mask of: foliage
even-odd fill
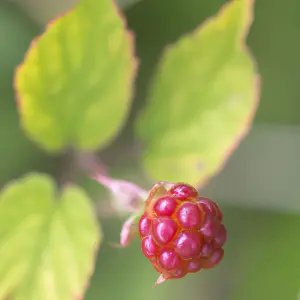
[[[252,1],[234,1],[226,6],[216,17],[210,19],[193,33],[180,39],[177,43],[166,50],[158,68],[150,93],[148,106],[141,116],[137,126],[139,135],[146,143],[146,151],[144,158],[146,170],[156,179],[175,181],[185,181],[195,184],[201,185],[217,172],[230,154],[236,147],[240,139],[248,130],[257,106],[259,81],[253,60],[244,46],[244,41],[252,19]]]
[[[124,22],[118,13],[113,2],[109,0],[101,1],[85,0],[80,2],[74,9],[50,23],[43,35],[33,41],[25,57],[24,61],[17,70],[15,78],[15,85],[18,95],[18,106],[23,127],[29,136],[47,150],[56,151],[71,146],[83,150],[93,150],[102,147],[112,139],[123,123],[130,106],[133,75],[137,65],[132,53],[132,38],[124,29]]]
[[[233,0],[223,7],[221,12],[190,34],[181,38],[166,50],[163,55],[149,91],[148,104],[136,123],[137,134],[144,143],[145,154],[142,158],[146,173],[154,180],[185,181],[201,185],[219,170],[251,125],[259,97],[258,76],[254,61],[245,46],[245,38],[252,21],[253,0]],[[25,56],[23,63],[16,69],[14,84],[21,125],[28,138],[35,142],[44,151],[52,153],[61,152],[71,148],[76,154],[103,149],[113,142],[123,127],[129,114],[137,68],[132,33],[126,28],[123,16],[111,0],[81,0],[74,8],[50,22],[44,33],[33,41]],[[77,298],[83,295],[94,265],[94,253],[101,240],[101,230],[97,225],[87,196],[74,182],[69,185],[60,184],[58,189],[50,176],[41,174],[30,174],[6,185],[0,196],[0,252],[2,259],[0,265],[0,300],[9,296],[13,299],[61,299],[65,300]]]
[[[47,175],[30,174],[24,178],[9,184],[2,192],[0,200],[0,239],[1,243],[0,252],[1,257],[0,264],[0,278],[1,284],[0,299],[4,299],[12,293],[14,299],[29,299],[34,300],[47,299],[72,299],[73,295],[79,298],[86,284],[87,278],[93,268],[93,258],[96,252],[101,236],[89,200],[84,191],[75,186],[66,187],[59,196],[52,178]]]

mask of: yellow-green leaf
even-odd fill
[[[87,196],[79,187],[69,186],[59,195],[51,178],[45,175],[32,174],[22,179],[11,183],[2,191],[0,198],[0,299],[7,299],[8,295],[13,300],[60,300],[77,299],[82,296],[94,268],[94,256],[101,238],[101,232],[95,218]]]
[[[181,181],[201,185],[218,171],[250,127],[259,100],[259,78],[254,61],[246,47],[245,40],[252,21],[253,5],[253,0],[233,0],[226,4],[216,16],[209,19],[202,26],[169,47],[165,52],[160,63],[149,94],[148,105],[137,121],[137,131],[145,146],[144,163],[146,171],[156,180]]]
[[[15,86],[22,125],[28,136],[46,150],[57,151],[69,146],[85,150],[92,150],[103,147],[115,137],[124,122],[130,107],[133,81],[137,63],[133,54],[133,38],[125,28],[124,21],[120,15],[114,2],[110,0],[81,0],[72,10],[52,21],[42,35],[33,42],[26,55],[24,61],[15,72]]]

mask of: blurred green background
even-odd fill
[[[298,73],[300,66],[300,2],[293,0],[280,1],[260,0],[255,5],[255,20],[248,39],[250,48],[257,59],[263,82],[261,103],[251,132],[231,158],[224,169],[205,189],[202,193],[218,201],[224,210],[225,223],[228,228],[228,239],[223,262],[215,269],[188,276],[178,281],[170,281],[152,290],[157,274],[143,257],[137,240],[128,249],[117,249],[110,247],[108,242],[117,242],[123,219],[102,217],[105,240],[99,252],[95,274],[92,278],[85,299],[90,300],[103,299],[142,300],[179,300],[186,296],[189,300],[255,300],[300,300],[300,198],[299,194],[300,180],[300,120],[299,105],[300,87]],[[12,85],[14,68],[21,62],[31,40],[43,31],[45,23],[70,6],[75,1],[43,0],[20,0],[8,1],[0,0],[0,89],[1,93],[0,112],[0,182],[1,186],[11,179],[22,175],[32,170],[46,172],[59,176],[63,167],[62,157],[48,157],[25,137],[19,125]],[[135,115],[143,107],[147,85],[164,46],[174,41],[183,34],[189,32],[211,15],[216,13],[225,1],[219,0],[202,1],[190,0],[142,0],[137,3],[120,0],[130,27],[136,34],[137,54],[141,60],[134,104],[128,124],[114,144],[100,154],[114,176],[135,181],[148,188],[153,184],[146,181],[138,164],[136,142],[132,133],[132,126]],[[93,182],[83,178],[82,182],[95,201],[106,200],[107,195],[103,189]]]

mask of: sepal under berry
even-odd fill
[[[140,216],[141,215],[132,215],[125,221],[121,230],[120,237],[120,244],[111,244],[116,247],[120,247],[124,248],[128,246],[134,239],[138,237],[138,223]]]
[[[112,197],[111,200],[111,204],[114,210],[120,213],[126,214],[131,213],[135,213],[141,210],[148,195],[148,192],[140,187],[132,183],[127,181],[114,179],[104,175],[97,173],[90,176],[95,180],[106,187],[110,192]]]

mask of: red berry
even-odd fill
[[[178,229],[176,222],[169,218],[159,218],[153,220],[153,236],[158,243],[161,244],[166,244],[172,241],[176,234]]]
[[[196,203],[188,202],[184,202],[179,208],[176,214],[176,217],[179,223],[183,228],[192,229],[200,229],[204,219],[204,215],[202,211]]]
[[[151,220],[145,215],[143,215],[139,221],[139,228],[140,236],[143,237],[150,234],[151,228]]]
[[[164,249],[163,251],[162,249],[159,259],[160,265],[166,270],[176,270],[181,268],[182,262],[178,254],[172,249]]]
[[[202,250],[200,256],[203,257],[209,257],[212,253],[214,249],[213,248],[212,244],[208,242],[205,242],[202,247]]]
[[[150,235],[145,237],[144,237],[142,241],[142,249],[143,253],[147,258],[151,258],[155,257],[158,252],[159,248],[157,244],[156,244],[153,239]]]
[[[207,198],[201,197],[200,196],[197,200],[198,203],[206,213],[208,218],[216,218],[220,221],[222,221],[223,215],[222,217],[222,213],[220,210],[219,206],[213,201]]]
[[[189,260],[186,262],[187,266],[187,271],[190,273],[195,273],[199,271],[202,267],[201,260],[199,259],[191,259],[193,260]]]
[[[183,184],[181,183],[176,185],[170,190],[170,194],[172,195],[179,200],[183,201],[196,198],[198,195],[198,194],[197,190],[193,187],[187,184]]]
[[[227,239],[227,231],[224,225],[222,224],[221,223],[217,236],[214,238],[213,243],[216,249],[217,248],[221,248],[225,243]]]
[[[156,203],[154,207],[154,210],[157,216],[171,216],[175,210],[177,206],[177,202],[175,198],[170,196],[165,196],[167,197],[160,198]]]
[[[205,238],[210,239],[214,238],[217,234],[219,230],[219,225],[220,227],[219,221],[212,219],[207,219],[204,223],[200,230],[200,234],[201,232]]]
[[[184,277],[187,273],[187,272],[183,267],[181,268],[176,270],[172,272],[170,272],[171,276],[170,275],[169,279],[174,278],[174,279],[176,278],[180,278]]]
[[[209,258],[203,260],[203,268],[206,269],[210,269],[217,265],[222,259],[224,254],[224,251],[221,247],[220,249],[216,249],[213,253]]]
[[[200,253],[202,245],[201,237],[198,233],[191,231],[183,231],[178,234],[178,238],[174,241],[174,245],[177,252],[183,259],[190,259],[196,256]]]
[[[207,198],[199,197],[197,200],[197,202],[202,208],[205,213],[207,218],[215,218],[217,214],[215,207],[213,204],[213,202]]]
[[[199,197],[196,189],[189,185],[181,183],[175,184],[166,183],[166,185],[162,184],[164,188],[160,188],[159,194],[150,191],[149,197],[146,202],[145,212],[139,222],[139,230],[142,241],[142,251],[144,255],[151,263],[157,272],[161,274],[157,284],[164,282],[166,280],[184,277],[189,273],[195,273],[203,269],[209,269],[214,267],[222,260],[224,253],[223,246],[226,242],[227,236],[227,232],[225,227],[222,223],[223,216],[218,205],[213,201],[207,198]]]

